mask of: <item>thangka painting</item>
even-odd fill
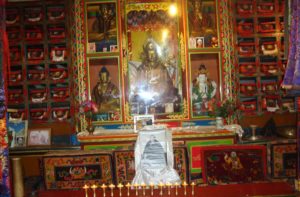
[[[178,119],[187,117],[186,110],[186,102],[185,98],[186,92],[183,82],[185,66],[182,62],[181,55],[185,51],[180,48],[180,42],[183,41],[178,29],[178,19],[177,4],[168,2],[150,3],[129,3],[126,4],[125,13],[127,24],[127,58],[126,78],[128,86],[126,87],[127,95],[126,103],[128,106],[127,117],[130,116],[146,114],[154,114],[156,119]]]
[[[266,146],[262,145],[250,145],[248,146],[244,145],[240,146],[238,145],[234,146],[219,146],[201,147],[201,160],[203,168],[203,172],[202,174],[204,182],[211,185],[227,184],[234,183],[246,183],[257,182],[266,180]]]
[[[195,182],[196,184],[200,184],[204,183],[203,180],[203,166],[201,158],[202,158],[202,154],[201,149],[202,151],[203,146],[211,146],[230,145],[234,144],[234,140],[232,138],[228,138],[228,139],[212,139],[197,141],[188,141],[186,142],[189,154],[190,155],[188,159],[189,163],[190,182]]]

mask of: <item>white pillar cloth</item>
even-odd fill
[[[135,146],[135,169],[136,173],[134,178],[131,184],[141,184],[143,183],[147,185],[153,184],[158,185],[161,183],[170,183],[174,184],[176,183],[180,184],[180,178],[178,174],[173,167],[174,162],[172,140],[172,134],[164,129],[151,129],[147,128],[147,130],[143,130],[139,131],[138,137]]]

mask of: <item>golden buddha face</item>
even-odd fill
[[[106,72],[101,72],[99,78],[100,76],[100,81],[104,83],[108,82],[109,80],[108,81],[109,76],[108,78],[108,73]]]
[[[195,5],[195,10],[199,10],[201,7],[201,5],[200,1],[195,1],[194,7]]]

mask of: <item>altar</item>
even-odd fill
[[[237,141],[237,136],[235,132],[222,129],[217,129],[213,126],[203,127],[199,126],[195,127],[171,129],[174,152],[174,166],[180,176],[182,181],[195,182],[200,183],[202,182],[201,171],[202,173],[199,155],[200,154],[199,149],[202,146],[234,145]],[[121,132],[116,134],[106,133],[95,135],[79,136],[78,139],[81,144],[82,150],[93,150],[112,151],[114,156],[116,176],[116,182],[130,181],[133,177],[132,172],[134,170],[122,166],[134,161],[134,147],[137,137],[137,133]],[[118,172],[120,171],[124,172],[124,174]]]

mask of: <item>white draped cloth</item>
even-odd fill
[[[134,178],[131,184],[141,184],[143,183],[147,185],[153,184],[158,185],[161,183],[170,183],[174,184],[176,183],[180,184],[180,178],[178,174],[173,167],[174,162],[172,140],[172,134],[164,129],[155,129],[151,130],[143,130],[139,132],[137,141],[135,147],[135,169],[136,173]]]

